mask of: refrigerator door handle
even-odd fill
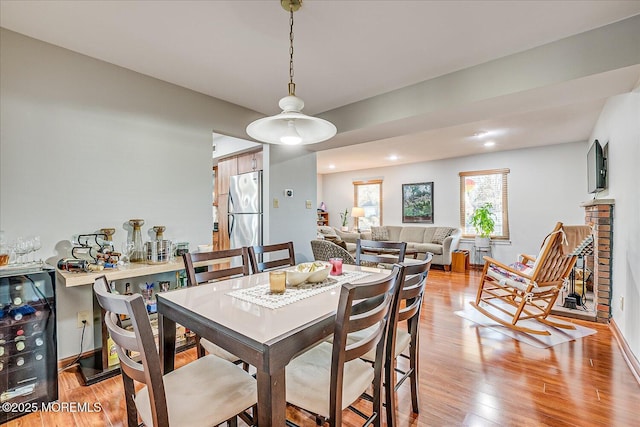
[[[235,215],[228,215],[228,235],[231,236],[233,231],[235,219]]]
[[[231,191],[229,192],[228,201],[228,212],[234,212],[233,207],[233,195]]]

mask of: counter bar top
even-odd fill
[[[111,269],[105,269],[101,271],[88,273],[82,273],[72,272],[56,269],[57,281],[67,287],[72,287],[93,284],[95,279],[100,276],[105,275],[108,281],[117,280],[183,270],[185,268],[182,258],[170,262],[159,264],[131,263],[129,265]],[[195,267],[207,265],[209,263],[205,262],[194,263]]]

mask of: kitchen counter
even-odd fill
[[[93,284],[96,278],[103,275],[110,281],[157,274],[169,272],[179,271],[185,268],[181,258],[174,261],[162,264],[154,264],[134,263],[113,269],[105,269],[99,272],[83,273],[72,272],[56,269],[57,282],[67,287],[72,287]],[[204,266],[208,262],[201,262],[199,263],[194,263],[194,267]]]

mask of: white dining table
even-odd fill
[[[325,339],[333,333],[340,286],[333,287],[308,297],[277,308],[269,308],[257,302],[231,295],[268,284],[268,273],[259,273],[195,286],[158,294],[157,303],[159,327],[160,356],[165,374],[174,369],[176,330],[176,323],[180,324],[237,356],[256,368],[258,395],[258,426],[284,426],[286,416],[285,367],[293,357]],[[352,280],[354,282],[375,280],[388,275],[390,270],[344,265],[342,270],[347,274],[351,272],[365,272],[367,276]]]

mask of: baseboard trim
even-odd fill
[[[624,358],[632,373],[637,382],[640,384],[640,363],[636,357],[631,350],[629,346],[613,318],[611,318],[609,324],[610,330],[612,331],[613,335],[622,351],[623,358]]]
[[[58,369],[62,369],[66,367],[72,362],[78,358],[78,357],[79,356],[76,355],[61,359],[58,362]],[[82,354],[80,358],[90,357],[99,352],[101,352],[101,349],[92,349],[94,350],[90,350],[83,353]]]

